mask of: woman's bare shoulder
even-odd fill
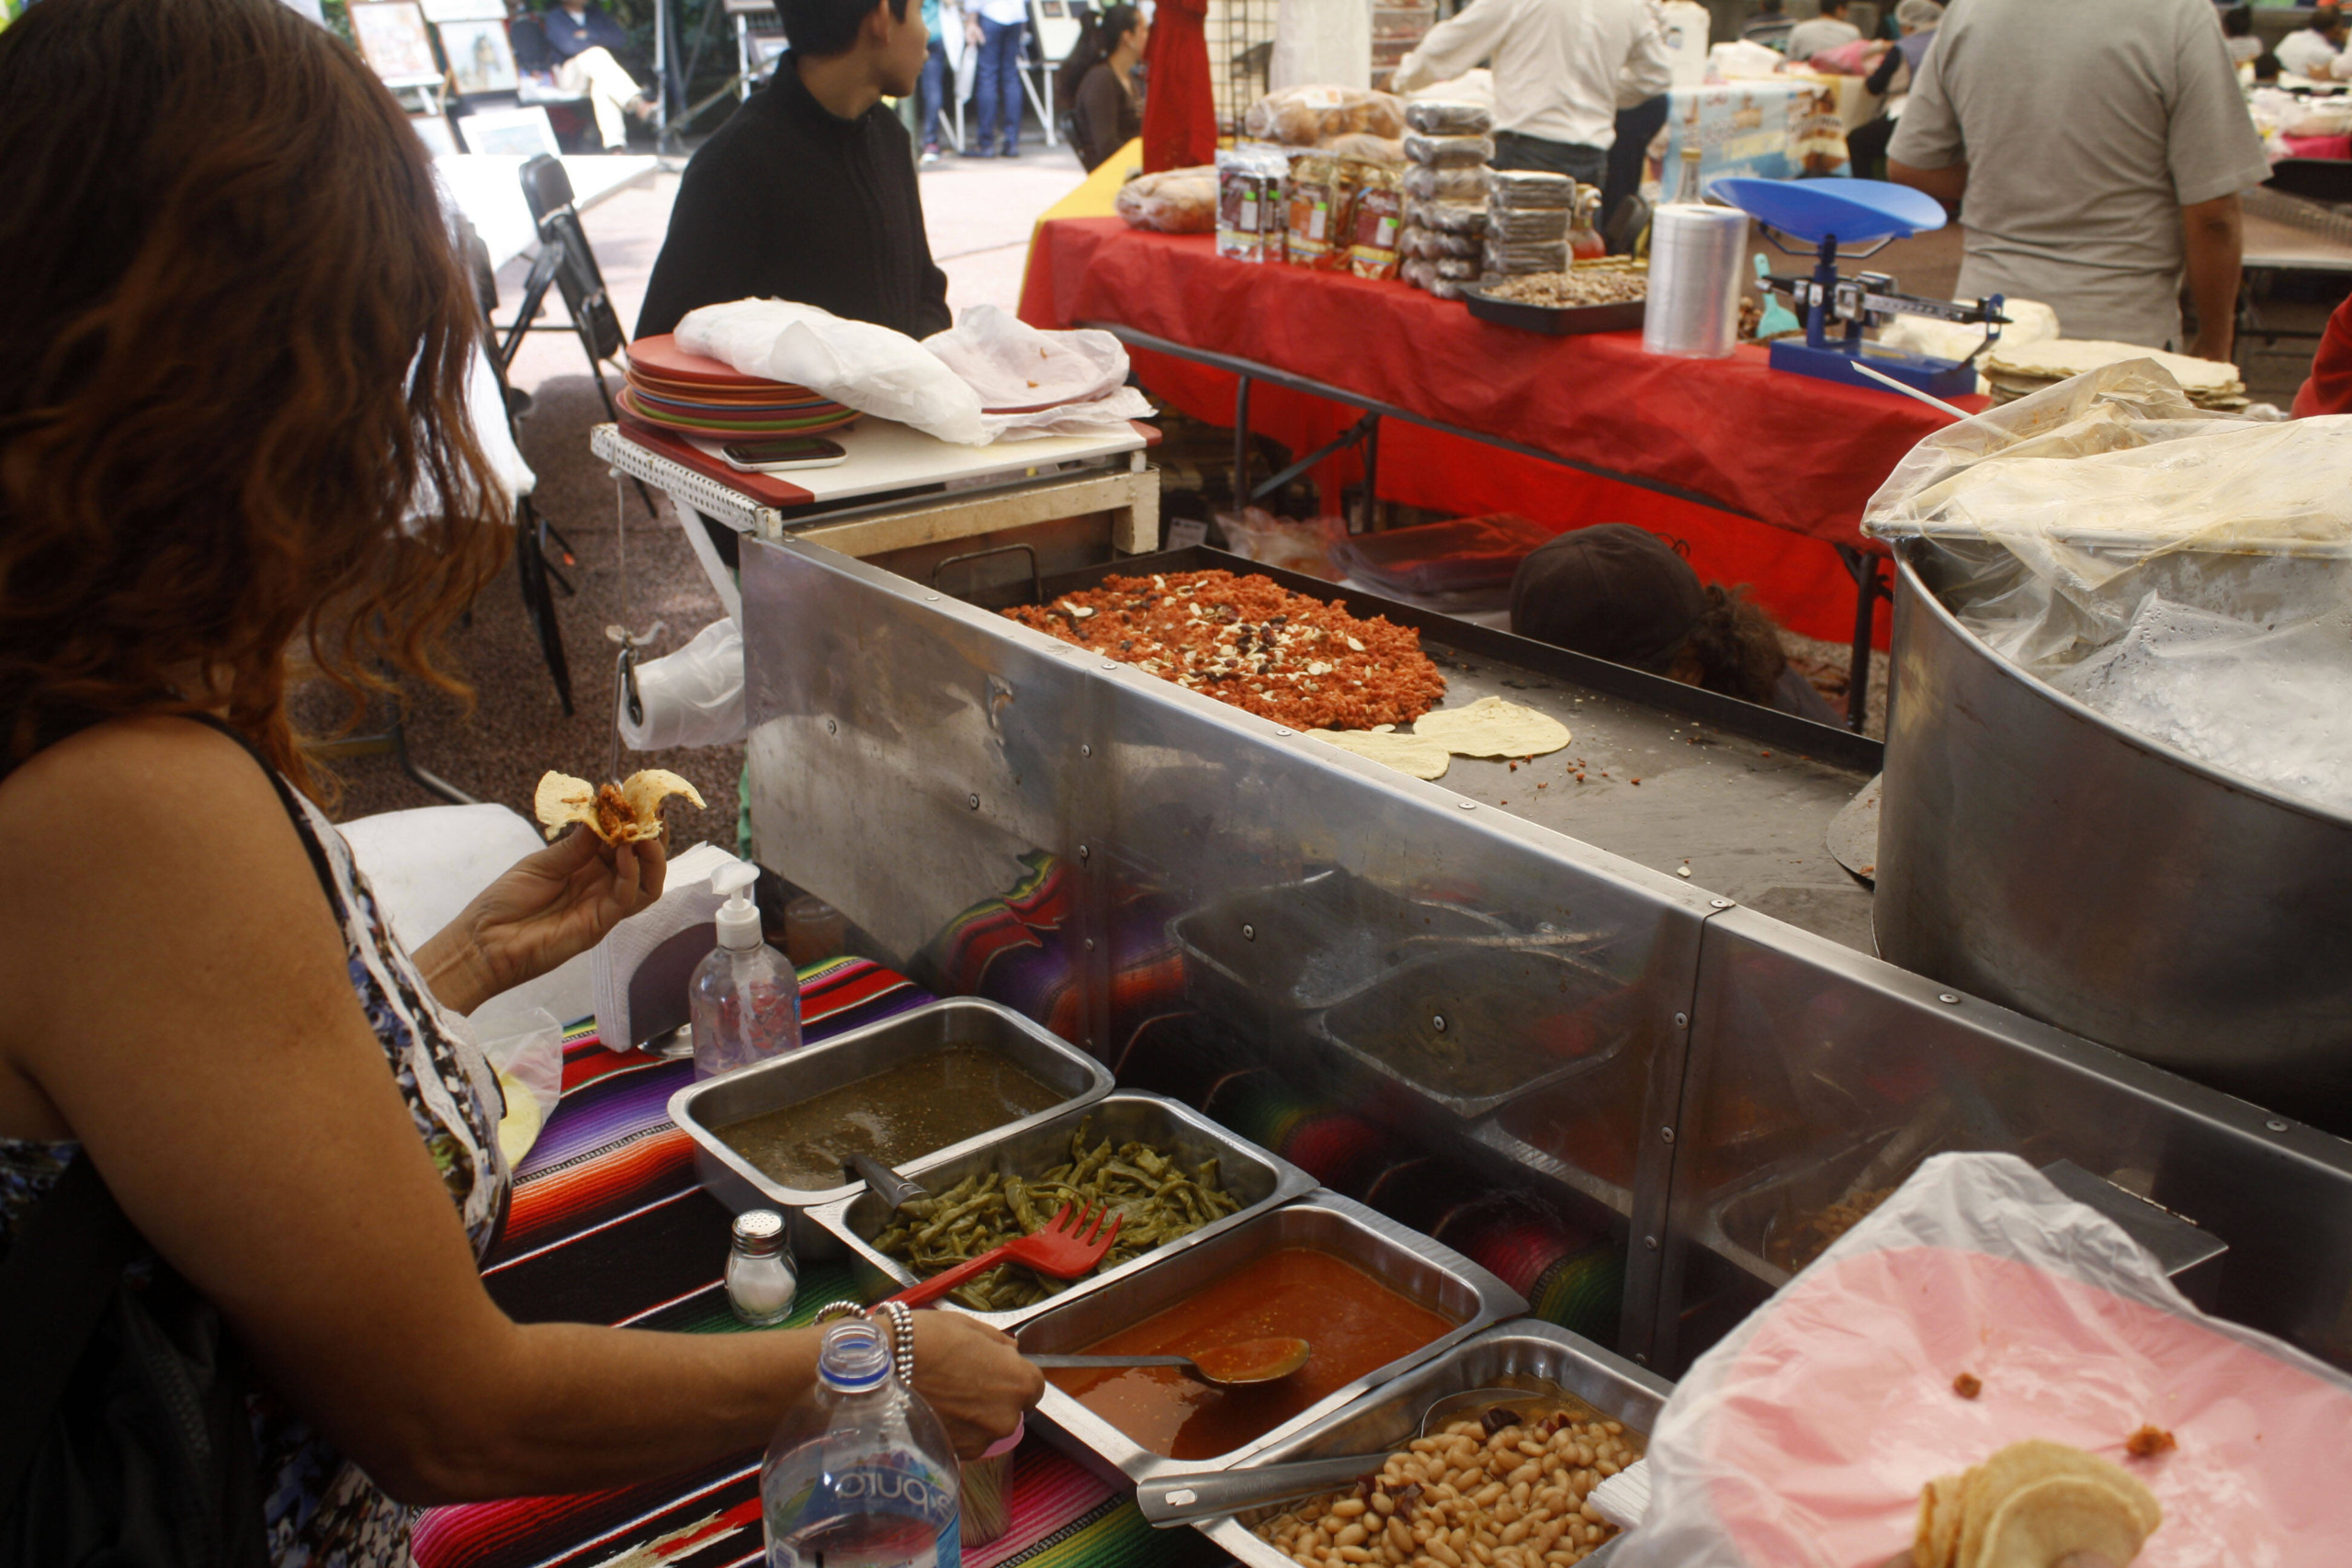
[[[178,716],[140,716],[110,721],[79,732],[39,752],[0,782],[0,821],[39,825],[29,836],[61,857],[112,859],[111,851],[147,853],[157,840],[181,840],[218,835],[266,807],[265,823],[285,820],[274,786],[252,754],[229,736],[202,722]]]

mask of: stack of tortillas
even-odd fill
[[[1917,1568],[2045,1568],[2074,1552],[2092,1553],[2117,1568],[2129,1564],[2163,1519],[2159,1502],[2140,1481],[2116,1465],[2065,1444],[2034,1440],[2012,1444],[1962,1474],[1936,1478],[1923,1491],[1912,1559]]]
[[[1572,739],[1568,728],[1537,709],[1489,696],[1459,709],[1432,711],[1417,721],[1413,733],[1397,733],[1392,725],[1362,731],[1310,730],[1313,737],[1426,781],[1443,777],[1453,754],[1487,758],[1529,758],[1564,749]]]
[[[2117,342],[2053,338],[2016,345],[2002,341],[1988,353],[1981,367],[1996,404],[2010,401],[2075,376],[2132,359],[2153,359],[2171,375],[2196,406],[2219,411],[2233,411],[2249,406],[2245,386],[2235,366]]]

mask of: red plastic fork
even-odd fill
[[[1073,1224],[1070,1206],[1064,1203],[1048,1224],[1038,1231],[1000,1246],[932,1277],[889,1299],[915,1307],[933,1301],[1003,1262],[1017,1262],[1039,1272],[1063,1279],[1079,1279],[1098,1266],[1114,1244],[1124,1216],[1111,1216],[1107,1231],[1102,1223],[1109,1212],[1106,1208],[1080,1213]]]

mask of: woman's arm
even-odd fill
[[[609,845],[577,825],[551,845],[523,859],[486,888],[443,931],[421,944],[413,956],[435,996],[450,1010],[469,1014],[491,998],[544,974],[595,945],[621,920],[653,904],[662,890],[667,861],[661,840]]]
[[[0,984],[12,1003],[0,1026],[0,1134],[79,1137],[141,1232],[224,1314],[274,1389],[398,1497],[422,1503],[594,1487],[652,1477],[763,1442],[813,1376],[814,1336],[784,1332],[706,1337],[510,1322],[483,1291],[463,1229],[345,977],[344,945],[301,844],[266,778],[233,743],[183,721],[112,724],[43,752],[0,787],[0,807],[44,829],[11,840],[18,886],[45,895],[0,913]],[[1010,1428],[1042,1381],[991,1329],[929,1314],[917,1344],[922,1386],[966,1449]]]

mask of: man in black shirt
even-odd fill
[[[944,275],[930,255],[908,133],[878,100],[913,94],[927,55],[928,33],[912,0],[778,0],[791,51],[778,61],[772,78],[698,151],[686,168],[637,328],[639,336],[667,333],[696,307],[750,298],[781,298],[922,338],[951,325]]]

